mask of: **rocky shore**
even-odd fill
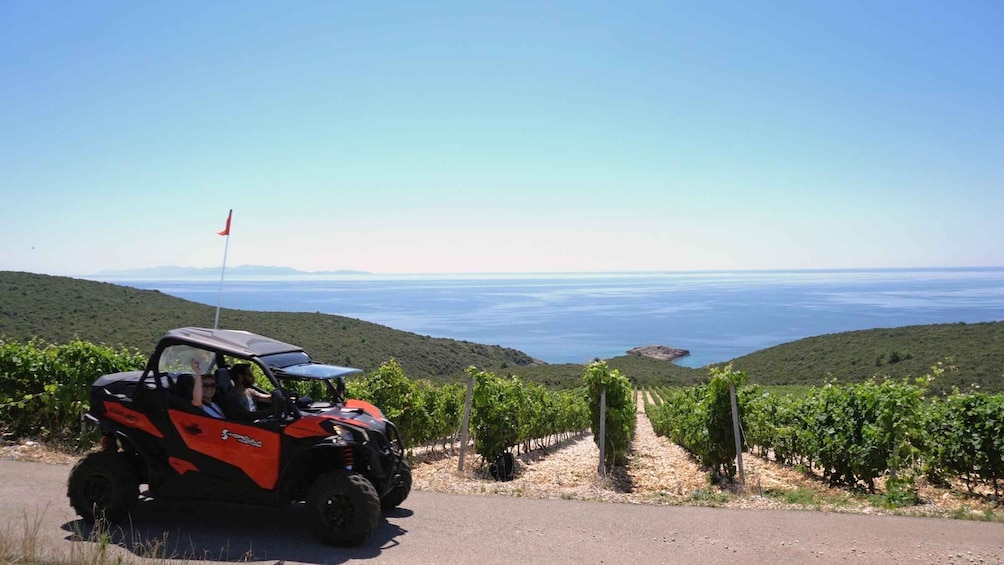
[[[672,361],[676,359],[690,355],[688,350],[659,345],[649,345],[647,346],[637,347],[627,351],[628,354],[648,357],[659,360]]]

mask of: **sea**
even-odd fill
[[[351,317],[419,334],[514,348],[549,363],[578,363],[621,355],[633,347],[662,344],[691,351],[676,363],[694,368],[725,361],[765,348],[811,336],[856,330],[942,323],[1004,321],[1004,267],[994,268],[699,272],[493,274],[289,276],[280,278],[220,280],[103,280],[142,289],[155,289],[170,295],[226,309],[323,313]]]

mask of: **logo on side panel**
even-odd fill
[[[226,442],[228,439],[233,438],[239,442],[256,448],[260,448],[263,446],[261,441],[250,437],[246,435],[231,431],[228,429],[223,429],[221,435],[221,439]]]

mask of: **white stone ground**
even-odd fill
[[[441,449],[415,456],[413,463],[413,488],[417,490],[469,494],[494,494],[554,499],[571,499],[653,504],[690,504],[753,508],[812,508],[827,511],[867,513],[887,513],[891,511],[876,507],[865,496],[825,485],[819,478],[747,453],[743,457],[747,488],[743,490],[710,485],[708,472],[679,446],[656,434],[644,412],[645,395],[639,395],[636,429],[626,467],[613,470],[610,476],[602,477],[598,474],[599,452],[591,434],[570,438],[545,448],[518,455],[517,478],[508,482],[496,482],[487,475],[480,457],[468,450],[463,471],[457,472],[459,454]],[[990,512],[1004,522],[1004,511],[999,504],[985,498],[967,498],[957,485],[954,489],[939,489],[922,484],[919,492],[924,504],[896,512],[906,514],[946,516],[970,511],[974,516]]]

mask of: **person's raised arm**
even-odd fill
[[[202,376],[198,361],[191,359],[190,364],[194,377],[194,382],[192,394],[192,404],[195,406],[201,407],[203,399]]]

